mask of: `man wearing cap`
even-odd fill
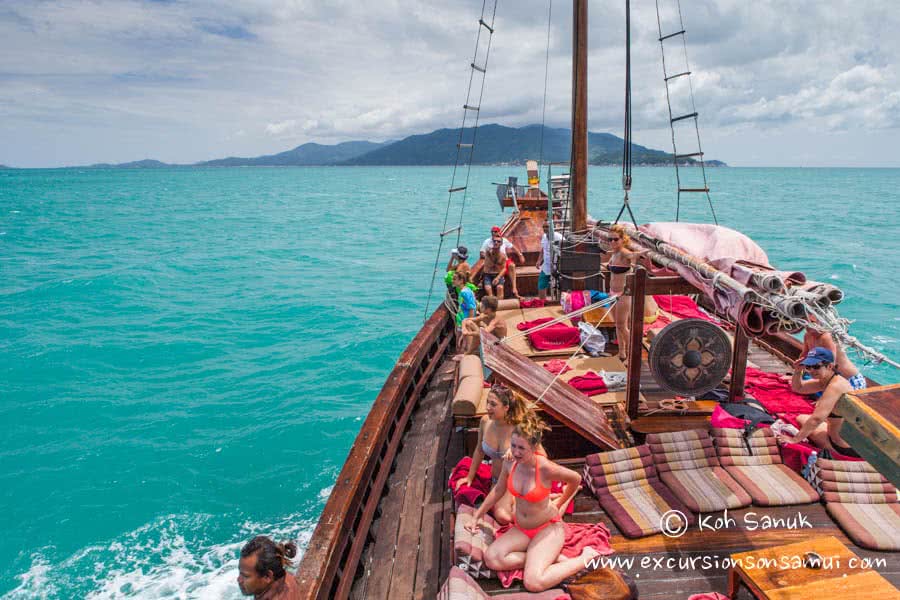
[[[801,355],[801,359],[795,362],[796,367],[800,362],[807,355],[809,351],[817,347],[825,348],[831,352],[836,360],[837,371],[849,381],[854,389],[864,389],[867,385],[866,379],[851,361],[839,344],[835,342],[830,333],[807,328],[804,333],[803,348]],[[818,394],[822,389],[812,389],[812,391],[802,391],[798,389],[793,390],[798,393]],[[815,323],[815,317],[810,315],[810,320]]]
[[[844,418],[834,413],[834,408],[842,395],[851,392],[854,388],[848,380],[837,372],[834,353],[825,347],[818,346],[813,348],[801,359],[797,363],[792,378],[792,388],[802,393],[822,392],[821,398],[817,401],[814,411],[811,415],[798,415],[797,419],[801,426],[796,436],[779,435],[781,441],[787,443],[798,443],[807,439],[819,447],[832,450],[847,457],[858,458],[860,457],[840,435],[840,429]],[[805,382],[801,378],[803,372],[808,372],[811,378]]]
[[[516,262],[524,264],[525,260],[524,255],[506,238],[502,236],[501,228],[495,225],[491,230],[491,237],[485,240],[481,246],[481,250],[480,255],[483,260],[486,256],[486,254],[494,245],[494,240],[501,240],[501,250],[507,258],[506,269],[505,269],[508,274],[513,295],[518,298],[519,296],[517,288],[516,271]],[[516,256],[516,261],[509,256],[512,254]]]
[[[445,283],[450,291],[454,291],[452,282],[455,271],[463,272],[469,274],[471,273],[471,267],[467,261],[468,257],[468,249],[461,245],[451,251],[451,255],[446,267]]]

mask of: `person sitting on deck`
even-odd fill
[[[542,433],[547,427],[534,413],[514,428],[510,443],[513,462],[504,461],[499,479],[467,525],[467,529],[474,534],[479,530],[478,520],[508,493],[516,499],[512,528],[494,541],[486,550],[484,558],[485,565],[494,570],[524,569],[524,586],[528,591],[537,592],[549,589],[585,568],[588,561],[599,555],[597,550],[587,546],[578,557],[560,559],[560,554],[565,542],[566,528],[562,520],[567,504],[575,496],[582,476],[551,461],[539,452]],[[550,487],[553,480],[564,482],[565,490],[560,497],[551,500]]]
[[[501,300],[504,296],[504,289],[505,277],[509,262],[506,255],[502,250],[502,241],[499,237],[493,240],[492,247],[485,253],[483,265],[483,285],[485,292],[488,296],[493,296],[496,288],[496,294]]]
[[[475,354],[480,344],[480,332],[481,328],[502,340],[507,334],[507,325],[505,320],[498,315],[499,300],[494,296],[485,296],[481,301],[481,312],[477,317],[464,319],[462,323],[462,334],[466,339],[465,354]]]
[[[496,484],[501,474],[504,461],[511,460],[510,442],[514,428],[528,416],[531,410],[525,403],[506,386],[499,384],[494,384],[489,392],[486,403],[486,412],[479,422],[478,437],[467,476],[457,480],[454,492],[464,486],[472,486],[479,468],[486,457],[490,461],[492,484]],[[509,523],[513,520],[514,502],[512,495],[505,493],[493,505],[491,513],[495,520],[501,525]]]
[[[792,387],[804,391],[808,389],[822,390],[822,395],[816,404],[814,411],[811,415],[798,415],[797,419],[801,426],[796,436],[779,435],[779,440],[786,443],[798,443],[808,439],[818,447],[835,451],[845,456],[859,459],[859,456],[840,435],[839,431],[843,422],[843,418],[834,413],[835,406],[843,394],[853,391],[851,383],[837,372],[833,353],[825,347],[815,347],[798,363],[801,368],[795,369],[792,381]],[[807,371],[813,378],[805,382],[801,381],[801,371]]]
[[[549,237],[550,226],[549,221],[545,221],[543,225],[543,232],[541,240],[541,249],[536,266],[539,270],[538,285],[538,297],[545,300],[547,293],[550,287],[550,281],[552,273],[552,255]],[[553,232],[554,244],[561,242],[564,237],[558,232]]]
[[[482,259],[486,258],[486,254],[494,245],[494,241],[498,239],[501,240],[501,250],[507,256],[506,269],[509,275],[511,289],[514,297],[520,298],[517,287],[516,261],[523,265],[525,261],[524,255],[506,238],[502,236],[500,227],[494,226],[491,230],[491,237],[487,239],[482,243],[480,255]],[[510,256],[511,254],[516,256],[515,262]]]
[[[835,342],[830,333],[817,331],[808,327],[804,332],[803,347],[800,359],[794,363],[794,367],[799,367],[800,363],[812,348],[819,347],[827,349],[836,357],[836,363],[837,371],[849,381],[854,390],[865,389],[867,385],[867,381],[856,366],[852,363],[840,345]],[[805,379],[802,386],[792,386],[795,393],[821,395],[822,388],[817,387],[813,380]],[[810,321],[817,322],[814,316],[809,315]]]
[[[623,362],[627,361],[627,347],[630,337],[630,329],[631,297],[624,294],[626,280],[626,276],[632,269],[644,252],[636,252],[628,249],[629,237],[624,227],[618,223],[611,227],[607,240],[610,244],[611,256],[608,263],[608,268],[611,274],[610,281],[610,294],[619,297],[613,306],[612,312],[615,319],[617,340],[619,349],[619,357]],[[647,315],[645,309],[645,320]]]
[[[276,543],[266,536],[257,536],[244,545],[240,553],[238,583],[241,593],[259,600],[287,600],[299,597],[300,591],[295,577],[285,569],[291,566],[290,559],[297,555],[297,546],[294,542]]]
[[[451,292],[455,291],[453,288],[452,278],[456,270],[471,274],[471,265],[467,262],[468,256],[468,252],[466,246],[459,246],[451,251],[451,256],[446,267],[445,283]]]

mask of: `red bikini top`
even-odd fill
[[[518,464],[516,461],[511,470],[507,482],[507,489],[514,497],[523,499],[529,502],[534,503],[538,502],[548,497],[550,493],[550,489],[542,485],[540,481],[539,470],[539,466],[537,463],[537,456],[542,456],[539,454],[535,454],[535,481],[534,485],[530,491],[524,495],[517,492],[514,487],[513,482],[514,473]]]

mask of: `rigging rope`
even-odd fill
[[[539,331],[575,317],[579,316],[591,310],[610,304],[610,309],[618,301],[618,296],[611,296],[595,303],[593,303],[582,308],[568,313],[537,326],[506,336],[499,343],[507,343],[511,340],[520,337]]]
[[[540,395],[536,399],[533,403],[527,402],[525,403],[533,410],[559,378],[567,369],[571,360],[573,360],[581,351],[586,342],[590,339],[589,336],[584,336],[584,338],[574,352],[566,359],[564,367],[558,372]],[[590,325],[595,326],[603,321],[611,311],[615,303],[614,301],[612,306],[610,306],[601,318],[596,321],[596,323],[589,323]]]
[[[614,222],[617,224],[626,208],[633,224],[637,227],[636,219],[630,206],[630,193],[632,182],[632,118],[631,95],[631,57],[630,48],[631,44],[630,25],[630,0],[626,0],[626,63],[625,86],[625,117],[623,141],[622,184],[624,192],[623,204]]]
[[[545,62],[545,71],[541,126],[540,135],[540,145],[538,167],[538,173],[542,165],[544,136],[545,117],[546,111],[549,70],[550,41],[551,37],[552,13],[552,0],[549,1],[548,15],[547,38]]]
[[[470,75],[466,95],[466,101],[463,107],[463,117],[459,132],[456,156],[452,172],[447,204],[434,264],[424,313],[423,322],[428,320],[430,306],[443,249],[444,239],[451,231],[456,231],[456,246],[459,246],[462,230],[462,219],[464,212],[478,125],[492,38],[498,0],[492,0],[492,8],[489,24],[485,19],[488,0],[483,0],[483,4],[476,37],[474,54],[470,67]],[[476,71],[482,73],[481,84],[478,102],[475,108],[475,120],[472,129],[471,144],[463,144],[467,118],[469,110],[473,110],[470,101]],[[462,191],[462,196],[458,222],[455,228],[448,230],[447,226],[454,192]],[[466,167],[465,184],[459,187],[455,185],[463,147],[468,147],[469,153],[465,163]],[[477,66],[483,28],[488,31],[484,61],[481,66]]]

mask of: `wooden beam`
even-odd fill
[[[689,283],[680,276],[648,276],[646,280],[644,293],[647,295],[675,295],[692,294],[701,293],[698,289]],[[626,280],[625,294],[633,295],[633,291]]]
[[[731,369],[731,381],[729,389],[729,396],[730,401],[742,401],[744,397],[744,392],[746,376],[747,361],[749,349],[750,338],[742,326],[737,325],[733,345],[733,351]]]
[[[896,486],[900,487],[900,383],[855,391],[851,394],[844,394],[837,403],[835,411],[845,418],[839,433],[855,450]]]
[[[622,445],[611,426],[603,410],[587,396],[553,375],[541,366],[530,361],[491,334],[482,330],[481,335],[484,365],[492,371],[494,377],[503,381],[533,399],[541,398],[540,405],[543,410],[593,444],[605,449],[617,449]]]
[[[571,171],[570,193],[572,200],[572,232],[583,233],[587,228],[587,210],[586,206],[588,161],[587,122],[588,96],[587,92],[588,34],[588,0],[573,0],[573,56],[572,79],[572,116]]]
[[[627,369],[627,386],[626,390],[627,406],[628,418],[635,419],[638,415],[642,353],[643,323],[645,296],[645,285],[647,277],[647,270],[637,265],[633,274],[628,276],[626,282],[630,281],[633,292],[630,318],[630,335],[628,340],[619,340],[619,344],[626,343],[628,360]]]

